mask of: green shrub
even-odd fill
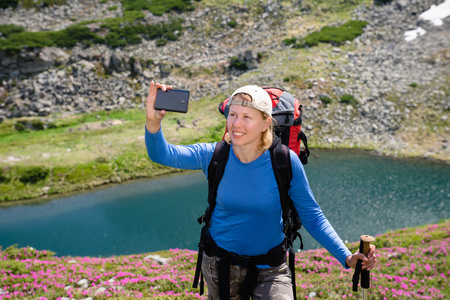
[[[326,105],[330,104],[332,103],[332,99],[330,97],[326,96],[319,96],[319,100]]]
[[[228,22],[228,26],[233,27],[231,28],[235,28],[237,25],[237,21],[236,20],[232,20]]]
[[[409,86],[414,88],[418,86],[416,82],[415,84],[414,82],[409,85]]]
[[[4,174],[4,170],[2,169],[0,169],[0,183],[5,183],[9,181],[9,178],[5,175]]]
[[[17,248],[17,243],[6,248],[2,253],[6,256],[8,260],[23,260],[33,258],[49,258],[53,257],[56,253],[52,251],[44,250],[40,251],[28,246],[25,248]]]
[[[14,9],[18,6],[19,2],[19,0],[0,0],[0,9],[12,8]]]
[[[34,8],[49,7],[54,6],[66,4],[67,0],[43,0],[39,1],[33,0],[22,0],[21,3],[23,7],[28,8]]]
[[[19,121],[14,124],[15,130],[19,132],[23,132],[27,130],[26,122],[22,121]]]
[[[7,39],[0,39],[0,49],[4,49],[19,52],[23,47],[40,48],[54,46],[70,48],[75,46],[78,41],[88,45],[92,43],[103,43],[105,39],[91,32],[86,26],[74,25],[57,32],[24,32],[26,31],[11,32]]]
[[[293,37],[291,38],[285,39],[283,40],[283,44],[287,46],[294,45],[296,45],[297,41],[297,38]]]
[[[376,5],[383,5],[388,4],[392,2],[392,0],[375,0],[374,3]]]
[[[121,0],[122,4],[126,12],[127,11],[136,11],[147,10],[151,12],[155,15],[162,15],[166,12],[173,10],[180,11],[191,11],[195,9],[190,0],[173,0],[169,1],[165,0],[155,0],[151,1],[143,0]]]
[[[284,83],[285,82],[292,82],[300,80],[300,77],[297,75],[290,75],[283,78]]]
[[[341,103],[348,104],[354,106],[355,106],[359,103],[358,102],[354,97],[353,95],[346,94],[342,96],[341,97],[340,99]]]
[[[19,176],[19,180],[24,183],[30,183],[34,184],[38,182],[38,181],[42,181],[46,179],[49,174],[49,170],[47,168],[40,166],[36,166],[34,167],[26,167],[18,168],[17,172]]]
[[[360,35],[364,32],[363,28],[368,24],[366,21],[353,20],[348,22],[338,27],[331,27],[327,26],[323,27],[320,31],[311,33],[303,39],[298,43],[294,46],[309,46],[309,47],[318,45],[320,42],[325,43],[329,43],[339,45],[346,41],[350,41]]]
[[[156,42],[156,46],[160,47],[166,45],[168,41],[166,40],[168,39],[162,38],[158,39]]]
[[[110,11],[117,10],[118,7],[116,6],[112,6],[107,9]]]
[[[73,25],[61,31],[55,32],[51,35],[54,42],[57,46],[62,47],[71,48],[75,46],[77,42],[81,42],[85,44],[89,44],[93,42],[93,43],[100,44],[104,42],[103,38],[90,31],[87,27],[78,25]]]
[[[230,60],[230,63],[229,68],[232,69],[240,70],[244,71],[248,70],[248,67],[245,62],[239,60],[237,57],[233,56]]]
[[[15,34],[24,31],[24,29],[23,27],[10,24],[6,24],[8,25],[0,25],[0,32],[4,38],[6,38],[12,34]]]
[[[0,25],[0,30],[5,39],[0,39],[0,48],[12,52],[19,52],[23,47],[38,48],[53,46],[72,48],[79,42],[88,46],[92,44],[106,44],[114,48],[121,47],[131,44],[136,44],[140,43],[143,37],[150,39],[162,39],[157,44],[161,46],[166,44],[170,40],[177,40],[183,31],[183,19],[172,19],[170,23],[163,23],[152,25],[143,25],[138,21],[146,16],[140,11],[125,11],[123,17],[115,18],[109,18],[102,21],[101,27],[109,30],[108,34],[104,38],[90,31],[85,25],[96,21],[87,21],[56,32],[25,32],[22,27],[11,25]]]
[[[125,18],[112,18],[104,21],[102,27],[108,28],[110,31],[105,39],[106,44],[112,47],[120,47],[129,44],[137,44],[141,42],[141,35],[142,35],[151,40],[158,39],[157,44],[159,46],[164,46],[170,40],[177,40],[179,36],[173,32],[177,31],[181,34],[183,29],[182,25],[183,19],[172,19],[170,23],[164,23],[152,25],[145,25],[138,23],[138,24],[122,26],[121,24],[125,22]],[[128,12],[128,16],[129,20],[137,20],[137,18],[141,17],[141,12],[133,12]]]
[[[30,271],[27,267],[26,263],[18,261],[15,261],[10,260],[6,261],[0,261],[0,269],[3,270],[11,272],[11,273],[17,275],[28,274],[31,272]]]
[[[44,124],[41,120],[37,119],[36,120],[32,120],[30,125],[32,130],[44,130]]]

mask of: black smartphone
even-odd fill
[[[164,91],[158,88],[156,97],[155,108],[157,110],[164,110],[173,112],[186,113],[188,109],[188,105],[189,101],[190,91],[187,90],[171,89]]]

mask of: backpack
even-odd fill
[[[298,231],[302,226],[299,216],[288,194],[292,175],[291,165],[289,149],[295,151],[303,164],[307,164],[307,159],[310,153],[308,148],[306,135],[301,131],[302,115],[302,107],[292,95],[279,88],[264,88],[269,94],[272,100],[273,106],[272,116],[276,121],[274,141],[269,150],[271,157],[272,166],[280,194],[283,222],[283,230],[285,234],[285,246],[289,251],[289,265],[292,277],[292,283],[294,299],[296,299],[295,268],[295,252],[293,248],[293,242],[298,236],[300,239],[300,249],[303,249],[303,242],[301,236]],[[203,252],[205,245],[205,233],[209,225],[216,202],[217,190],[225,169],[229,154],[230,149],[230,145],[223,140],[217,144],[210,163],[208,167],[208,183],[209,187],[208,198],[209,207],[206,209],[205,214],[198,219],[199,224],[204,224],[200,240],[196,271],[194,277],[193,288],[197,288],[200,278],[200,296],[204,291],[203,276],[201,273],[201,267]],[[219,111],[225,116],[226,104],[229,100],[229,98],[219,105]],[[306,150],[300,150],[300,140],[304,145]]]
[[[307,164],[307,160],[310,153],[307,143],[307,137],[301,129],[302,121],[302,105],[300,105],[298,100],[291,94],[281,88],[273,87],[262,87],[269,95],[272,101],[272,116],[275,120],[274,125],[274,132],[281,140],[282,144],[286,145],[298,155],[302,163],[303,164]],[[220,113],[224,115],[229,113],[227,111],[227,104],[230,98],[228,98],[220,104],[218,108]],[[305,149],[301,151],[301,142],[303,142]]]

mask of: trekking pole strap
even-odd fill
[[[296,300],[297,300],[296,293],[296,287],[295,268],[295,252],[293,248],[294,247],[289,247],[289,266],[291,273],[291,280],[293,292],[293,299]]]

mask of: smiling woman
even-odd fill
[[[272,99],[264,89],[255,85],[248,85],[235,90],[225,107],[229,148],[224,148],[225,142],[215,143],[201,143],[184,146],[178,146],[167,142],[162,132],[162,121],[167,111],[155,109],[155,105],[158,89],[169,90],[173,87],[151,81],[146,104],[146,121],[145,140],[148,154],[151,160],[156,163],[175,168],[201,170],[210,179],[209,186],[208,209],[203,219],[205,224],[202,230],[198,261],[194,286],[196,286],[201,272],[209,288],[209,299],[227,299],[240,296],[244,299],[294,299],[295,283],[292,279],[294,268],[289,268],[286,262],[285,233],[284,227],[286,215],[284,203],[288,203],[298,215],[302,223],[309,233],[337,258],[344,267],[355,267],[358,260],[363,260],[363,269],[373,269],[376,262],[375,247],[371,247],[367,257],[361,253],[351,254],[323,214],[311,191],[301,162],[297,154],[282,145],[278,138],[273,139],[272,112]],[[283,165],[277,166],[291,169],[286,180],[290,185],[285,189],[279,186],[279,168],[274,168],[271,157],[275,157],[277,162],[280,155],[284,157]],[[227,158],[224,162],[220,159],[222,152]],[[278,153],[268,149],[283,149]],[[288,196],[292,199],[283,202]],[[211,179],[218,178],[217,182]]]

